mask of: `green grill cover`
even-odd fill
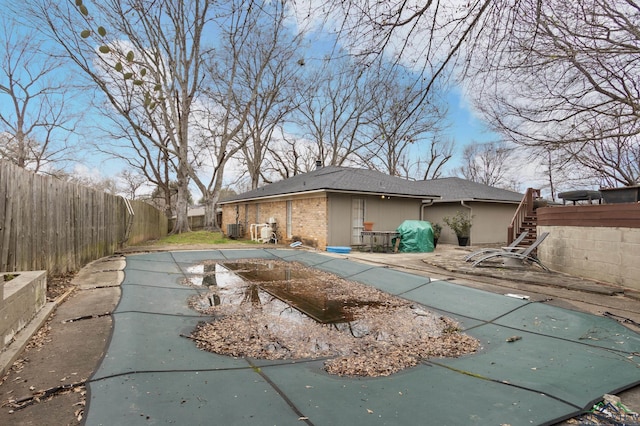
[[[414,252],[433,252],[435,248],[434,243],[434,233],[431,225],[429,221],[410,220],[406,220],[396,229],[400,236],[399,252],[403,252],[407,253]]]

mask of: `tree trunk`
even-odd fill
[[[167,185],[166,186],[162,188],[162,192],[164,195],[164,208],[165,214],[169,220],[173,217],[173,211],[174,211],[172,203],[172,190],[170,186],[168,184],[168,179],[167,181]]]
[[[204,204],[204,228],[211,231],[220,230],[220,225],[217,220],[217,216],[216,212],[217,208],[217,204],[219,197],[219,193],[209,193],[205,195]]]
[[[171,234],[176,234],[190,231],[190,228],[188,218],[188,199],[189,195],[188,186],[189,179],[179,170],[178,177],[178,189],[176,207],[176,220]]]

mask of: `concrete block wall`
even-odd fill
[[[18,276],[10,280],[4,282],[0,282],[1,291],[0,292],[0,348],[3,349],[11,342],[15,335],[31,321],[37,313],[46,303],[46,271],[28,271],[11,273]],[[0,272],[3,276],[5,273]]]
[[[640,290],[640,228],[560,226],[545,226],[538,226],[538,235],[545,231],[550,233],[546,240],[538,247],[538,255],[541,261],[551,269],[561,272]]]

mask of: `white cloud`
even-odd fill
[[[85,164],[78,163],[74,165],[73,172],[74,175],[86,180],[91,181],[98,181],[103,179],[102,173],[100,169],[96,167],[91,167]]]

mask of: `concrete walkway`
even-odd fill
[[[95,370],[103,355],[111,334],[112,326],[111,313],[120,299],[120,284],[124,276],[125,258],[118,256],[98,260],[84,267],[73,280],[74,290],[47,304],[46,308],[21,332],[10,346],[11,350],[1,354],[0,367],[8,373],[0,387],[0,425],[60,425],[79,424],[78,417],[82,416],[84,405],[85,382]],[[16,406],[25,406],[21,410]]]

